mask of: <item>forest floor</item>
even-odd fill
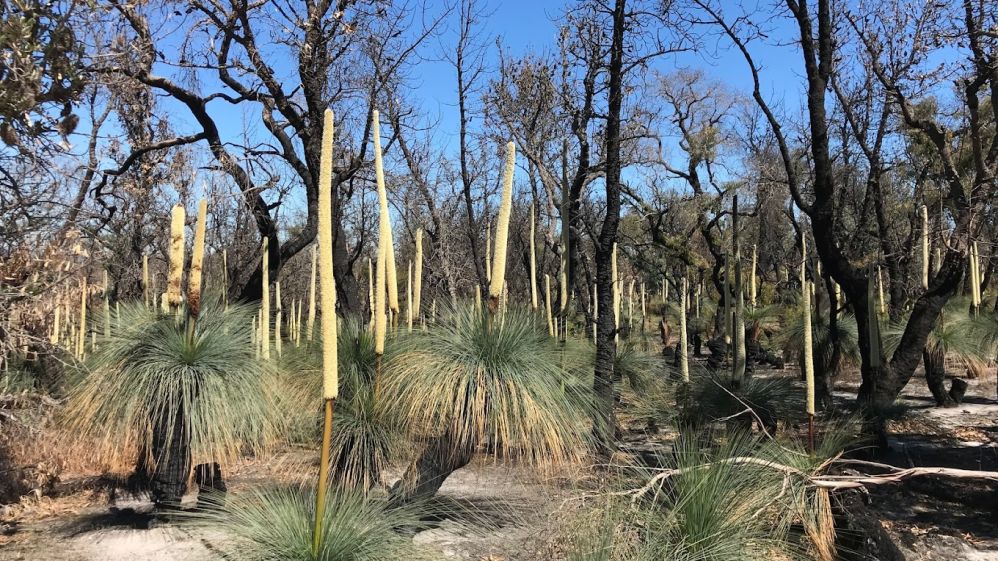
[[[108,491],[81,485],[95,474],[62,472],[57,488],[81,490],[50,496],[29,496],[18,504],[0,507],[0,561],[203,561],[224,558],[217,547],[225,538],[206,529],[190,530],[159,523],[147,528],[149,518],[140,512],[148,506],[140,501],[110,503]],[[459,520],[443,520],[436,528],[419,532],[414,540],[447,559],[479,561],[532,561],[558,558],[558,531],[596,486],[593,471],[583,466],[571,473],[538,474],[535,470],[497,465],[487,458],[481,458],[449,477],[440,492],[440,498],[468,508],[478,522],[487,521],[487,529],[475,529]],[[910,561],[939,560],[998,561],[998,482],[927,477],[870,488],[867,504]],[[887,461],[897,466],[940,466],[980,470],[998,470],[998,406],[993,369],[987,377],[970,381],[965,404],[951,409],[936,409],[921,377],[914,378],[903,393],[899,417],[891,423],[891,451]],[[293,450],[274,456],[246,459],[227,474],[230,492],[301,477],[315,470],[316,460],[312,451]],[[649,436],[635,429],[624,436],[628,446],[647,446],[648,440],[667,441],[668,435]],[[837,386],[836,398],[847,404],[855,398],[856,380],[841,380]],[[789,370],[764,374],[794,376]]]

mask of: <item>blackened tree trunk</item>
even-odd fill
[[[612,14],[612,35],[610,52],[607,119],[605,136],[606,148],[606,214],[596,243],[595,253],[598,306],[600,310],[610,310],[612,313],[600,313],[597,324],[596,353],[594,369],[594,391],[596,402],[594,428],[598,451],[602,457],[608,458],[614,448],[614,438],[616,427],[614,408],[614,383],[617,376],[614,370],[616,349],[613,307],[613,281],[611,271],[611,262],[620,219],[621,197],[620,181],[621,169],[621,122],[624,36],[625,26],[625,0],[616,0]]]
[[[945,352],[940,346],[926,346],[925,350],[923,350],[922,357],[927,385],[935,400],[937,405],[943,407],[951,407],[957,405],[945,387]]]
[[[188,478],[191,468],[190,434],[186,427],[183,408],[179,407],[172,411],[164,411],[155,419],[152,434],[152,454],[155,464],[150,484],[153,501],[158,508],[174,508],[178,506],[186,490]]]
[[[389,500],[391,505],[396,506],[431,497],[437,493],[444,482],[453,472],[467,465],[474,456],[474,447],[461,441],[449,432],[431,439],[420,455],[409,467],[398,482],[391,488]]]

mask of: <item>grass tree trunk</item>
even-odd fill
[[[927,345],[922,355],[925,371],[926,383],[938,406],[945,407],[952,407],[957,404],[950,395],[945,386],[946,373],[945,370],[945,354],[943,348],[937,345],[933,346]]]
[[[152,456],[156,462],[150,483],[150,489],[154,503],[160,508],[177,507],[186,491],[188,476],[191,470],[190,435],[185,425],[183,408],[178,404],[177,409],[164,411],[155,419],[152,434]]]
[[[437,493],[444,482],[452,473],[465,466],[471,461],[474,455],[474,448],[469,445],[456,445],[461,441],[448,432],[429,441],[419,456],[404,473],[402,478],[391,488],[389,496],[390,505],[397,506],[432,497]]]

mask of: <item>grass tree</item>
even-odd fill
[[[181,295],[183,274],[184,224],[182,207],[173,211],[170,275],[165,311],[137,303],[121,306],[116,328],[87,363],[87,371],[70,391],[66,419],[70,427],[94,439],[113,457],[138,453],[138,475],[149,483],[155,504],[160,507],[178,504],[185,490],[193,461],[226,463],[239,455],[245,448],[262,446],[278,427],[267,389],[267,365],[255,359],[251,343],[253,310],[243,306],[224,307],[219,298],[202,298],[200,274],[207,207],[201,204],[186,303]]]
[[[542,463],[574,460],[583,451],[588,433],[585,385],[569,374],[583,363],[573,345],[560,343],[537,323],[531,312],[508,306],[500,319],[496,317],[505,284],[508,231],[511,210],[515,149],[511,142],[507,147],[502,196],[496,227],[495,249],[489,286],[489,299],[485,308],[463,306],[453,310],[425,334],[405,339],[386,365],[384,393],[408,420],[412,429],[429,440],[392,490],[392,501],[403,504],[435,493],[451,473],[467,464],[477,450],[490,451],[505,459]]]

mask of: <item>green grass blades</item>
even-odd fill
[[[767,429],[775,428],[777,419],[787,419],[791,417],[791,411],[796,410],[793,402],[802,400],[801,391],[793,385],[793,380],[785,378],[774,378],[752,377],[744,379],[740,385],[734,384],[726,374],[713,374],[706,370],[701,370],[693,373],[687,405],[680,415],[681,425],[698,426],[723,420],[748,427],[755,421],[756,417],[763,422]]]
[[[187,338],[185,324],[172,315],[138,304],[122,306],[115,330],[88,360],[69,392],[65,420],[69,427],[95,439],[110,455],[121,454],[148,453],[150,444],[147,435],[154,420],[179,409],[185,412],[183,429],[190,435],[190,447],[195,463],[210,461],[225,463],[234,459],[248,447],[261,446],[278,431],[279,424],[268,387],[272,382],[269,367],[254,358],[250,341],[253,310],[231,304],[226,311],[217,298],[207,298],[192,339]]]
[[[590,408],[591,366],[588,378],[577,374],[585,359],[584,345],[572,340],[563,345],[550,336],[528,311],[511,307],[503,315],[492,318],[471,306],[465,305],[449,312],[430,330],[399,340],[399,350],[387,359],[383,389],[386,398],[400,409],[414,431],[423,434],[441,434],[446,430],[463,446],[484,447],[505,458],[538,463],[573,461],[585,453],[590,433]]]
[[[575,522],[568,540],[568,557],[573,561],[729,561],[800,558],[801,547],[789,530],[797,512],[786,493],[781,493],[784,479],[781,472],[741,460],[758,457],[761,441],[745,432],[725,435],[694,431],[683,435],[676,443],[673,452],[662,459],[663,469],[671,473],[637,495],[627,492],[606,495],[603,503]],[[637,470],[616,485],[636,491],[664,472],[659,470]]]
[[[228,558],[250,561],[392,561],[431,558],[407,537],[400,533],[401,529],[418,527],[420,519],[426,514],[424,507],[410,506],[388,509],[384,498],[367,495],[359,491],[334,486],[328,493],[324,516],[320,527],[321,541],[317,553],[312,550],[312,534],[315,511],[314,489],[307,487],[282,487],[254,489],[228,496],[224,503],[218,502],[206,509],[184,513],[183,517],[189,524],[208,527],[225,535],[216,545]]]
[[[389,400],[374,398],[373,387],[376,359],[373,333],[357,320],[340,319],[338,334],[339,392],[335,410],[331,444],[331,479],[341,485],[369,489],[379,482],[381,474],[391,465],[407,457],[409,443],[407,439],[406,422],[403,411]],[[322,404],[321,343],[315,340],[311,345],[287,349],[280,362],[282,389],[279,393],[280,409],[286,413],[294,426],[293,437],[297,441],[310,443],[318,439],[321,428],[319,412]],[[390,357],[397,351],[396,339],[392,336],[386,343],[386,354]]]

